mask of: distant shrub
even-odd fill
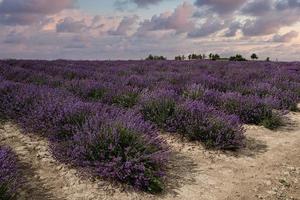
[[[243,141],[244,137],[243,135],[244,131],[238,117],[233,115],[227,115],[214,109],[213,107],[205,105],[204,103],[197,101],[187,101],[176,109],[173,119],[169,122],[173,128],[173,130],[178,132],[191,139],[192,140],[198,140],[204,143],[206,146],[224,149],[231,149],[238,148],[243,146]]]
[[[247,59],[245,59],[242,55],[238,54],[236,56],[232,56],[228,59],[231,61],[247,61]]]
[[[150,54],[145,60],[166,60],[167,58],[163,56],[154,56]]]

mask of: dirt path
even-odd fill
[[[1,126],[0,133],[0,144],[5,144],[10,146],[14,149],[22,163],[23,170],[27,181],[21,192],[20,199],[30,199],[34,200],[45,199],[67,199],[74,200],[105,199],[137,199],[152,199],[205,200],[264,199],[273,200],[300,199],[300,113],[292,113],[288,115],[291,122],[288,126],[274,132],[255,126],[247,126],[247,148],[237,153],[222,152],[205,150],[199,144],[187,142],[176,136],[163,135],[172,147],[173,152],[170,164],[166,191],[163,195],[155,196],[130,190],[122,191],[121,187],[112,185],[105,181],[99,180],[95,181],[82,179],[77,176],[76,171],[55,161],[50,155],[47,141],[42,138],[32,135],[23,135],[15,125],[8,123]]]

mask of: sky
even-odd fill
[[[141,59],[150,54],[167,56],[170,60],[176,55],[194,53],[200,54],[219,53],[223,58],[239,53],[249,58],[252,53],[256,53],[261,60],[269,57],[273,60],[291,61],[300,60],[300,0],[0,0],[0,58],[47,59],[71,59],[80,60],[85,59],[94,60]]]

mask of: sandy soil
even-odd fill
[[[0,144],[10,145],[17,154],[22,164],[22,170],[27,181],[21,190],[19,199],[43,200],[58,199],[74,200],[111,199],[126,200],[137,199],[188,200],[230,200],[239,199],[243,200],[262,199],[272,200],[277,199],[283,200],[294,199],[300,199],[300,113],[288,113],[289,124],[281,129],[274,132],[258,126],[246,126],[247,147],[239,152],[225,152],[206,150],[199,144],[189,142],[177,136],[163,135],[171,146],[173,152],[169,166],[166,193],[156,196],[135,191],[122,186],[113,184],[103,180],[92,180],[79,177],[75,170],[57,162],[51,157],[47,141],[37,136],[28,134],[22,134],[16,125],[8,122],[0,126]]]

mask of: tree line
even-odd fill
[[[207,59],[216,61],[217,60],[221,60],[238,61],[246,61],[248,60],[241,55],[242,54],[237,54],[228,58],[224,57],[222,57],[218,54],[211,53],[207,56],[206,54],[198,54],[192,53],[194,54],[189,54],[188,56],[182,55],[178,55],[174,57],[174,60],[182,61],[185,60],[207,60]],[[167,58],[163,56],[159,56],[150,54],[145,60],[167,60]],[[259,58],[256,53],[254,53],[249,57],[253,60],[258,60]],[[270,61],[270,58],[268,57],[267,56],[266,61]]]

